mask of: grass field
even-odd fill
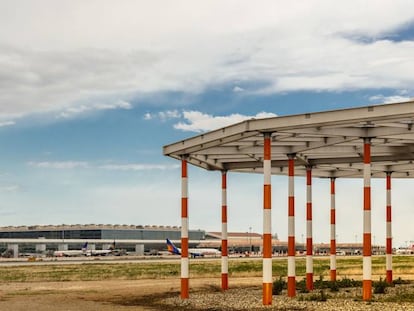
[[[100,263],[96,262],[83,264],[47,265],[14,266],[0,267],[0,282],[44,282],[69,281],[129,280],[142,279],[180,278],[180,263],[167,261],[163,262],[113,263]],[[229,261],[229,277],[258,277],[262,275],[262,261],[258,259],[235,259]],[[221,262],[217,260],[190,260],[190,277],[220,278]],[[337,270],[338,278],[349,278],[362,279],[362,257],[337,257]],[[407,280],[414,280],[414,256],[393,256],[393,272],[395,278],[400,277]],[[320,278],[329,279],[329,257],[324,258],[314,258],[314,273],[315,279]],[[374,256],[372,260],[372,267],[373,279],[377,280],[385,277],[385,256]],[[287,258],[273,260],[273,278],[286,277],[287,271]],[[305,257],[296,259],[296,273],[298,280],[305,276]]]

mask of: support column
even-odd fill
[[[221,280],[222,290],[228,290],[228,246],[227,215],[227,176],[226,171],[222,171],[222,209],[221,213],[222,223],[222,230],[221,253]]]
[[[263,165],[264,181],[263,204],[263,305],[272,305],[272,248],[271,213],[271,133],[264,133],[264,152]]]
[[[387,283],[392,284],[393,280],[392,263],[392,219],[391,196],[391,172],[386,172],[386,279]]]
[[[333,176],[330,180],[331,205],[330,212],[330,280],[332,281],[336,281],[336,225],[335,194],[335,179]]]
[[[289,180],[288,187],[288,282],[287,286],[288,290],[288,297],[292,297],[296,296],[296,283],[295,276],[296,278],[295,268],[295,255],[296,251],[295,246],[295,220],[294,191],[294,154],[290,154],[288,157],[288,176]]]
[[[189,269],[188,246],[188,185],[187,166],[187,162],[183,157],[182,162],[182,188],[181,211],[181,267],[181,298],[185,299],[189,298]]]
[[[372,296],[372,260],[371,256],[372,252],[371,235],[371,138],[364,138],[364,204],[363,208],[364,212],[363,225],[363,300],[371,300]]]
[[[314,289],[313,282],[313,238],[312,215],[312,167],[307,165],[306,170],[307,173],[306,178],[307,190],[306,195],[307,193],[306,214],[306,288],[310,291]]]

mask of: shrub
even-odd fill
[[[272,292],[273,295],[280,295],[283,289],[286,289],[286,282],[280,277],[279,279],[274,281],[273,283]]]
[[[387,286],[388,288],[389,286],[389,285],[384,279],[383,281],[381,277],[380,280],[375,282],[373,282],[374,292],[374,294],[385,294]]]

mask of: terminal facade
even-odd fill
[[[19,252],[37,252],[46,250],[80,249],[82,245],[87,241],[92,241],[89,245],[93,248],[104,249],[110,246],[108,244],[115,242],[117,248],[122,248],[131,251],[137,250],[137,244],[140,251],[148,252],[165,249],[165,241],[168,237],[171,240],[180,240],[181,228],[176,226],[152,226],[132,225],[88,224],[90,225],[48,225],[18,226],[0,227],[0,252],[10,248],[10,245],[18,245]],[[198,241],[205,239],[206,235],[205,230],[190,230],[190,236],[191,240]]]

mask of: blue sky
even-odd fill
[[[414,4],[409,1],[348,1],[340,4],[329,1],[310,1],[287,4],[283,1],[211,1],[206,2],[182,1],[45,1],[36,2],[0,0],[0,225],[103,223],[180,225],[180,163],[162,156],[162,146],[202,132],[255,116],[284,115],[407,100],[414,97]],[[261,231],[262,176],[229,174],[229,231]],[[220,230],[220,174],[190,168],[190,225],[192,229]],[[339,242],[361,240],[362,191],[360,181],[339,180],[337,188],[337,229]],[[394,238],[397,246],[414,239],[408,215],[413,216],[410,181],[394,181]],[[326,180],[315,180],[314,198],[315,242],[329,241],[329,186]],[[274,176],[273,231],[283,239],[287,237],[287,179]],[[373,232],[379,244],[385,239],[385,181],[378,180],[374,182]],[[296,236],[300,242],[305,231],[304,202],[304,181],[298,177],[296,186],[297,202]]]

